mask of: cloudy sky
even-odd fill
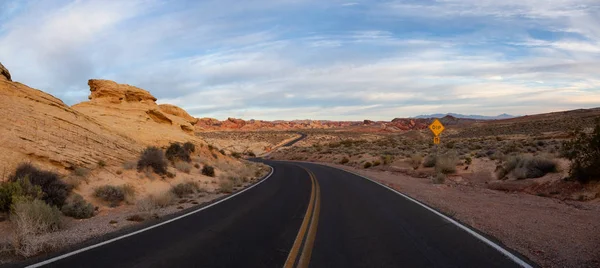
[[[135,85],[150,91],[160,102],[179,105],[197,117],[275,119],[287,119],[386,120],[423,114],[452,112],[470,114],[495,115],[502,113],[526,114],[600,106],[600,0],[430,0],[366,1],[284,0],[207,0],[195,1],[123,0],[74,1],[58,0],[0,0],[0,60],[10,71],[14,80],[53,94],[70,105],[86,100],[89,93],[87,79],[100,78]]]

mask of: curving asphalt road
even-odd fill
[[[519,267],[520,257],[512,253],[504,254],[448,220],[395,192],[362,177],[334,168],[315,164],[260,160],[274,167],[272,175],[253,187],[228,199],[190,215],[157,227],[63,258],[58,255],[48,256],[19,265],[27,265],[54,258],[60,258],[48,263],[46,267]],[[531,265],[523,261],[524,266]]]

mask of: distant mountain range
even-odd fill
[[[422,115],[416,116],[412,118],[441,118],[448,115],[458,118],[468,119],[485,120],[490,120],[507,119],[517,117],[515,116],[504,113],[496,116],[469,115],[466,115],[453,113],[441,114],[437,113],[439,114]]]

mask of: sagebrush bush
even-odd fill
[[[178,161],[191,162],[191,158],[190,155],[191,151],[186,150],[180,143],[171,143],[169,147],[167,149],[165,153],[165,155],[169,161],[173,162]]]
[[[378,166],[382,163],[378,160],[374,160],[376,161],[373,161],[373,166]]]
[[[62,208],[61,210],[64,215],[78,219],[84,219],[91,218],[94,214],[95,209],[92,204],[84,200],[82,196],[77,194],[75,194],[68,199],[66,204]]]
[[[152,211],[158,208],[163,208],[168,206],[174,203],[176,196],[173,192],[169,190],[158,194],[152,194],[145,198],[138,201],[137,206],[138,210],[146,212]]]
[[[194,182],[184,182],[186,183],[181,183],[176,185],[172,187],[171,191],[177,196],[180,198],[196,193],[199,189],[199,186]]]
[[[211,177],[215,177],[215,172],[214,167],[213,167],[209,165],[205,165],[202,169],[201,172],[203,175]]]
[[[438,173],[448,174],[456,172],[456,166],[458,162],[458,157],[454,154],[450,153],[446,153],[448,154],[441,155],[436,158],[435,168]]]
[[[366,162],[365,164],[364,162],[363,168],[367,169],[368,168],[372,167],[372,163],[370,162]]]
[[[26,177],[31,184],[39,186],[44,194],[42,200],[51,206],[62,207],[70,193],[72,189],[71,187],[62,181],[59,174],[53,172],[40,170],[28,163],[22,163],[17,168],[14,174],[9,177],[9,181],[16,182]]]
[[[426,167],[434,167],[436,164],[436,160],[437,160],[435,155],[431,154],[429,155],[427,155],[423,160],[423,166]]]
[[[196,151],[196,148],[194,144],[190,142],[185,142],[183,145],[183,149],[190,153],[192,153]]]
[[[549,173],[557,171],[557,165],[555,161],[551,159],[545,157],[539,156],[526,156],[520,155],[511,157],[505,162],[502,168],[498,170],[497,174],[499,179],[503,178],[509,174],[513,174],[515,178],[519,179],[534,178],[538,178],[543,176]]]
[[[347,157],[343,157],[341,161],[340,160],[340,164],[345,164],[349,162],[349,159]]]
[[[385,155],[383,155],[382,154],[381,159],[383,163],[383,165],[387,165],[391,164],[394,160],[394,156],[387,154]]]
[[[226,193],[231,193],[233,192],[234,184],[235,183],[230,180],[221,180],[219,183],[219,188],[221,192]]]
[[[188,174],[191,172],[192,166],[190,163],[180,161],[176,161],[178,162],[175,162],[175,168],[180,171]]]
[[[160,174],[166,174],[167,172],[168,163],[162,150],[156,147],[151,146],[146,148],[141,154],[139,161],[138,159],[137,167],[138,171],[141,171],[148,167],[152,168],[155,173]]]
[[[569,173],[570,177],[584,183],[595,180],[600,180],[600,119],[598,119],[592,133],[588,134],[578,131],[575,132],[575,137],[572,139],[563,143],[562,155],[571,161],[571,165]]]
[[[37,235],[59,230],[62,226],[61,213],[56,206],[51,206],[40,200],[36,199],[34,200],[17,201],[13,206],[11,213],[11,221],[15,224],[16,230],[20,235]]]
[[[110,185],[105,185],[103,186],[97,187],[94,191],[94,196],[100,199],[109,203],[113,206],[117,205],[121,202],[125,200],[125,192],[122,187]]]

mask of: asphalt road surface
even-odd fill
[[[516,262],[457,226],[417,204],[375,183],[355,175],[333,168],[314,164],[265,161],[275,169],[270,177],[248,190],[196,213],[149,230],[48,263],[47,267],[518,267]],[[47,260],[57,256],[46,256]]]

